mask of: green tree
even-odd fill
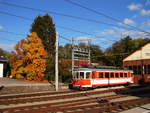
[[[32,27],[30,31],[32,32],[36,32],[39,37],[41,38],[42,42],[43,43],[46,50],[48,54],[47,60],[46,63],[46,72],[47,76],[51,76],[51,79],[54,79],[55,61],[54,63],[55,49],[55,43],[56,35],[55,24],[54,26],[53,21],[51,17],[47,14],[43,16],[40,16],[36,17],[32,25]]]
[[[106,65],[118,66],[122,66],[122,62],[123,58],[124,58],[139,47],[146,43],[146,42],[150,40],[150,39],[143,38],[139,38],[133,39],[129,36],[128,36],[124,38],[123,38],[120,40],[112,44],[112,46],[106,49],[105,53],[106,57],[106,60],[104,61]]]
[[[64,46],[64,50],[65,58],[70,59],[72,58],[72,45],[70,44],[65,44]]]
[[[72,75],[70,74],[72,74],[71,71],[71,59],[65,59],[61,58],[59,61],[59,77],[60,81],[64,82],[62,83],[67,82],[71,82]]]
[[[0,49],[0,58],[2,58],[3,60],[3,58],[7,60],[9,60],[10,53],[6,51],[1,48]]]
[[[99,65],[104,65],[103,62],[104,53],[103,52],[99,46],[97,45],[92,45],[90,46],[91,52],[91,62],[95,63],[99,63]]]
[[[72,56],[71,51],[71,45],[70,44],[66,44],[63,46],[59,46],[59,77],[60,81],[64,83],[65,82],[71,82],[71,76],[72,78],[71,73],[71,54]]]
[[[146,38],[139,38],[132,40],[132,50],[134,51],[135,50],[150,40],[150,39]]]
[[[133,47],[132,46],[132,38],[128,36],[112,44],[112,46],[105,51],[106,56],[107,55],[109,62],[108,60],[109,65],[117,66],[121,66],[122,64],[122,62],[123,58],[131,52]]]

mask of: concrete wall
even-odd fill
[[[3,77],[3,67],[4,67],[3,63],[0,63],[0,77]]]

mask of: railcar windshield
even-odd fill
[[[84,72],[80,72],[80,78],[83,79],[84,79]]]
[[[90,77],[90,72],[86,72],[86,77],[84,78],[89,79]]]
[[[73,77],[75,79],[81,78],[80,77],[79,72],[74,72]]]
[[[85,72],[87,71],[83,72],[76,72],[78,71],[74,72],[73,77],[73,79],[87,79],[91,78],[91,72]]]

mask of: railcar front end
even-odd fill
[[[78,89],[85,89],[83,88],[87,89],[85,88],[91,88],[92,87],[91,80],[91,72],[89,71],[75,71],[73,77],[72,82],[73,88]]]

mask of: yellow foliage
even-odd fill
[[[44,47],[41,40],[34,31],[30,36],[28,36],[26,40],[22,40],[16,44],[15,49],[16,50],[15,53],[13,53],[11,58],[12,68],[11,72],[12,76],[16,77],[17,78],[25,77],[26,79],[33,80],[42,80],[44,75],[43,73],[45,72],[46,67],[45,62],[46,64],[47,53],[44,49]]]

